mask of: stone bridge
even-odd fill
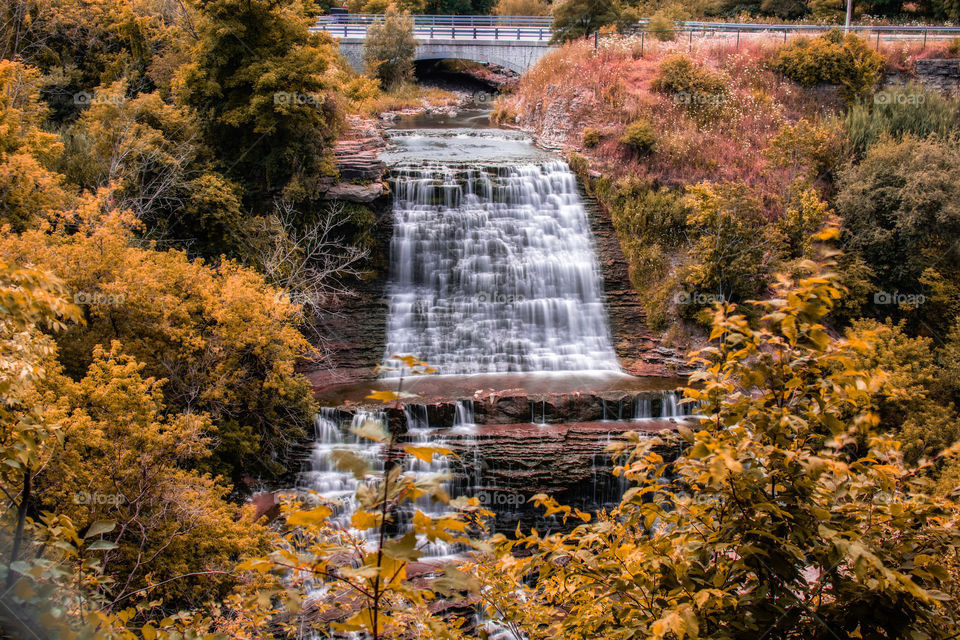
[[[522,74],[550,50],[549,41],[552,35],[549,18],[477,16],[414,16],[414,34],[418,44],[414,60],[459,59],[497,65]],[[323,16],[313,30],[328,32],[337,39],[342,53],[358,71],[364,69],[363,44],[368,26],[382,17],[369,15]]]

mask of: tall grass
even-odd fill
[[[845,115],[843,122],[852,151],[858,156],[863,154],[867,148],[887,136],[900,140],[906,133],[919,138],[934,136],[941,139],[953,138],[960,129],[960,101],[945,98],[937,92],[927,91],[915,84],[899,88],[893,88],[877,93],[871,101],[856,104]]]

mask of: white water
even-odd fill
[[[688,403],[679,404],[683,393],[679,391],[661,391],[660,413],[656,416],[653,415],[653,404],[650,397],[638,396],[634,398],[634,411],[633,420],[639,420],[655,418],[663,419],[695,416],[695,403]]]
[[[587,218],[574,175],[562,161],[490,169],[446,166],[402,169],[395,176],[394,226],[391,253],[386,355],[409,354],[425,361],[442,374],[555,371],[620,371],[610,338],[602,291],[602,283]]]
[[[336,505],[332,520],[342,530],[350,529],[351,518],[357,507],[355,495],[359,482],[351,472],[337,469],[331,457],[333,450],[346,449],[362,457],[369,463],[371,472],[382,473],[384,469],[382,444],[357,437],[348,429],[361,426],[368,420],[376,420],[385,425],[386,415],[381,411],[370,412],[358,411],[352,418],[349,425],[341,424],[342,420],[335,408],[321,408],[316,420],[316,438],[312,454],[310,470],[302,474],[301,483]],[[428,427],[426,405],[405,405],[409,428],[402,444],[443,447],[446,438]],[[447,456],[436,455],[430,464],[410,455],[404,457],[405,471],[420,480],[435,475],[449,475],[450,468]],[[417,546],[427,558],[439,558],[448,556],[459,550],[456,546],[439,541],[429,542],[424,537]],[[443,516],[450,510],[442,503],[426,496],[417,498],[413,507],[432,517]],[[409,529],[414,509],[403,508],[397,514],[402,531]],[[440,483],[450,493],[451,484],[448,479]]]

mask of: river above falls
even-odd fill
[[[537,148],[528,136],[519,131],[497,128],[490,123],[488,111],[482,110],[461,111],[455,115],[445,114],[421,114],[401,117],[391,122],[386,133],[389,146],[379,157],[389,166],[437,164],[474,164],[489,165],[493,164],[534,163],[556,160],[557,156]]]

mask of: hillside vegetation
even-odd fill
[[[411,87],[409,21],[398,15],[374,31],[364,75],[350,69],[331,38],[308,31],[322,7],[306,0],[55,0],[10,0],[0,28],[0,432],[0,636],[101,640],[466,639],[505,629],[524,639],[687,638],[955,638],[960,632],[960,515],[956,501],[960,342],[958,308],[956,102],[908,87],[871,101],[875,74],[910,60],[836,35],[795,48],[757,47],[686,55],[676,44],[640,52],[636,39],[606,39],[597,54],[584,42],[560,48],[529,74],[497,113],[582,148],[572,159],[614,220],[649,320],[680,343],[702,329],[712,342],[692,355],[687,399],[699,402],[703,418],[661,439],[633,436],[621,443],[618,469],[630,487],[612,513],[588,514],[537,495],[530,501],[559,527],[491,537],[479,498],[448,496],[442,476],[406,472],[399,460],[455,455],[442,445],[406,446],[376,418],[356,426],[352,435],[382,448],[382,467],[346,448],[329,458],[357,482],[355,493],[334,500],[305,490],[281,493],[270,520],[249,494],[289,480],[292,453],[311,433],[317,406],[303,368],[322,364],[324,336],[311,333],[315,318],[340,311],[354,278],[364,277],[373,211],[324,199],[338,175],[333,151],[350,115],[446,95]],[[432,540],[453,544],[464,553],[424,563],[424,545]],[[434,372],[413,355],[400,354],[392,364],[406,377]],[[370,394],[369,403],[409,399],[399,389]],[[421,11],[474,5],[447,2],[415,6]],[[419,509],[427,499],[444,506],[429,516]],[[333,512],[348,502],[349,526]]]

